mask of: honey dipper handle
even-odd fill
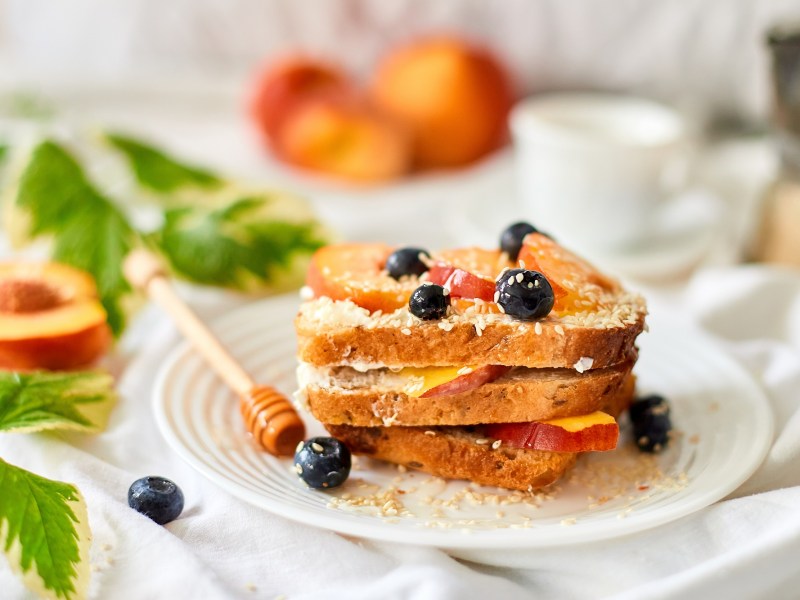
[[[123,267],[124,272],[129,281],[146,292],[148,296],[172,316],[178,328],[223,380],[236,392],[241,396],[248,394],[254,387],[254,382],[250,376],[236,361],[209,330],[175,292],[167,277],[161,264],[155,256],[146,250],[138,249],[131,252],[125,260]]]

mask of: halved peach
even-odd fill
[[[501,440],[505,444],[512,447],[559,452],[607,451],[616,448],[619,432],[618,424],[612,416],[599,411],[587,415],[549,420],[540,422],[491,424],[484,427],[486,434],[493,438]]]
[[[12,262],[0,264],[0,367],[19,370],[40,369],[70,369],[84,366],[93,362],[106,351],[111,341],[111,335],[106,320],[106,313],[96,296],[96,288],[92,277],[85,272],[57,263],[33,263]]]
[[[350,300],[371,312],[379,311],[389,312],[406,305],[412,292],[418,285],[412,281],[404,282],[394,280],[385,273],[384,268],[387,259],[394,249],[388,245],[377,243],[350,243],[326,246],[316,251],[311,260],[307,274],[306,283],[314,292],[316,296],[327,296],[334,300]]]

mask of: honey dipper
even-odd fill
[[[175,292],[158,258],[146,250],[138,249],[131,252],[124,261],[123,270],[129,282],[143,291],[172,317],[177,327],[206,361],[240,398],[240,410],[247,429],[261,446],[273,455],[280,456],[292,455],[297,445],[305,436],[304,424],[288,399],[272,387],[257,385],[250,376]]]

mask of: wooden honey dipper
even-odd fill
[[[277,456],[289,456],[294,454],[297,445],[305,436],[305,427],[290,401],[273,387],[257,385],[250,376],[175,292],[158,258],[146,250],[138,249],[131,252],[124,261],[123,270],[130,283],[144,291],[173,318],[177,327],[206,361],[240,398],[240,410],[247,429],[264,449]]]

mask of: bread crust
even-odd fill
[[[519,490],[536,489],[549,486],[563,476],[576,461],[578,454],[512,448],[505,446],[493,447],[490,440],[482,438],[480,425],[473,428],[457,427],[356,427],[348,425],[324,424],[329,433],[344,442],[352,452],[419,470],[448,479],[465,479],[481,484]],[[634,376],[628,376],[623,390],[607,408],[607,412],[616,417],[630,405],[634,391]]]
[[[475,437],[465,433],[448,432],[441,429],[410,427],[379,427],[365,428],[342,425],[325,425],[330,434],[341,440],[355,453],[398,464],[448,479],[466,479],[482,485],[491,485],[511,489],[523,490],[543,488],[557,481],[576,462],[577,454],[529,450],[501,447],[495,450],[489,445],[479,445],[475,443]],[[436,435],[426,434],[429,430]]]
[[[309,384],[304,391],[310,412],[322,423],[352,425],[362,427],[397,426],[467,425],[488,423],[526,422],[586,414],[598,410],[609,412],[632,395],[634,380],[632,373],[633,361],[628,361],[611,367],[592,370],[582,374],[570,369],[515,369],[494,381],[458,394],[425,398],[408,396],[402,390],[374,387],[345,387],[348,373],[340,374],[347,369],[332,370],[338,374],[340,387],[322,387]]]
[[[321,330],[299,315],[295,322],[298,338],[298,359],[317,366],[362,364],[374,364],[392,367],[416,366],[485,365],[489,364],[543,368],[571,368],[584,357],[593,359],[592,369],[601,368],[624,362],[632,349],[636,338],[644,329],[644,314],[631,324],[610,328],[588,327],[567,327],[553,321],[541,321],[541,333],[535,333],[534,324],[515,322],[494,322],[485,327],[479,336],[475,326],[468,322],[455,323],[448,332],[433,322],[420,323],[409,329],[394,327],[367,328],[360,326]]]

